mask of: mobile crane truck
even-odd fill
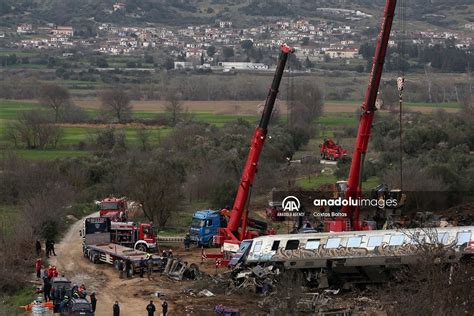
[[[272,84],[269,90],[262,113],[261,119],[253,134],[249,151],[233,206],[231,210],[224,209],[219,211],[219,218],[225,217],[226,221],[217,221],[221,227],[217,227],[217,233],[213,237],[213,243],[222,247],[222,252],[218,254],[214,254],[202,255],[208,258],[213,258],[218,259],[221,265],[227,265],[228,259],[223,259],[226,252],[236,252],[239,248],[241,240],[250,239],[260,235],[258,231],[252,230],[248,230],[248,227],[257,226],[255,221],[248,218],[248,212],[247,205],[256,173],[261,152],[265,142],[269,123],[286,63],[289,55],[294,52],[294,48],[284,44],[280,46],[280,54]],[[194,226],[199,226],[207,221],[217,219],[216,212],[196,212],[193,220]],[[190,234],[195,234],[194,238],[203,240],[206,234],[211,232],[211,228],[203,227],[196,236],[195,231],[195,227],[190,227]]]
[[[347,183],[338,182],[338,186],[342,188],[342,192],[346,200],[357,200],[361,197],[362,189],[362,176],[364,160],[367,150],[375,112],[377,110],[376,105],[376,100],[383,68],[396,6],[396,0],[387,0],[385,6],[380,32],[378,37],[371,71],[368,84],[365,95],[364,101],[361,107],[357,136],[352,158],[349,175]],[[371,230],[370,223],[359,220],[359,206],[346,205],[342,207],[342,211],[348,217],[340,217],[333,221],[327,221],[325,230],[333,232],[365,230]]]

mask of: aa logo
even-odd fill
[[[283,211],[287,211],[291,212],[295,211],[299,211],[300,206],[300,202],[298,198],[294,196],[287,196],[282,200]]]

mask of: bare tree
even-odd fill
[[[4,133],[4,137],[16,147],[22,144],[31,149],[43,149],[48,146],[55,148],[60,140],[61,136],[62,136],[61,131],[56,125],[52,124],[42,111],[28,111],[20,114],[20,118],[16,121],[7,124]]]
[[[474,271],[473,265],[463,260],[454,263],[449,259],[454,257],[454,243],[446,245],[439,238],[436,228],[423,228],[411,234],[407,234],[410,238],[417,257],[417,263],[396,273],[394,279],[380,292],[381,300],[386,302],[384,309],[388,315],[454,315],[471,314],[474,309],[474,304],[472,300],[472,291],[466,290],[472,287],[472,281],[470,277]]]
[[[55,122],[57,122],[60,118],[61,113],[64,109],[66,107],[71,103],[69,91],[65,88],[58,85],[52,84],[46,84],[41,87],[39,93],[39,100],[43,105],[47,106],[53,110],[55,115]]]
[[[147,127],[142,127],[137,130],[137,138],[138,140],[142,151],[146,151],[150,150],[150,135],[151,137],[150,129],[145,128]]]
[[[171,90],[165,95],[165,99],[166,103],[165,106],[165,110],[168,114],[170,117],[170,126],[174,126],[179,122],[181,114],[182,114],[183,110],[183,102],[181,93],[175,90]]]
[[[102,93],[100,97],[101,101],[102,110],[103,114],[107,117],[111,117],[116,118],[118,122],[122,122],[127,119],[131,117],[132,107],[130,103],[130,98],[126,92],[120,89],[111,89],[113,90],[108,90]]]
[[[180,201],[182,197],[182,184],[184,180],[184,170],[176,160],[172,158],[166,153],[162,153],[147,161],[141,161],[140,164],[132,167],[127,174],[125,182],[128,189],[127,195],[134,200],[140,203],[146,217],[156,225],[158,229],[162,229],[166,224],[170,217],[180,209]]]
[[[295,87],[289,104],[289,108],[290,122],[291,126],[309,127],[315,119],[322,115],[324,102],[323,99],[322,94],[319,88],[316,84],[308,82],[303,82]]]

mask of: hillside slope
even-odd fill
[[[64,24],[81,24],[93,21],[101,23],[109,22],[126,25],[152,23],[175,25],[213,23],[217,20],[231,20],[234,24],[243,26],[258,23],[262,18],[273,17],[286,17],[325,18],[317,9],[331,7],[358,10],[371,14],[379,15],[384,4],[384,0],[281,0],[127,0],[121,0],[125,5],[125,10],[114,10],[113,5],[118,1],[112,0],[2,0],[0,4],[0,26],[13,26],[22,22],[29,22],[37,24],[49,23]],[[470,0],[418,0],[416,1],[406,1],[407,11],[407,20],[414,22],[419,22],[427,28],[431,26],[440,28],[457,29],[462,29],[466,23],[474,22],[474,3]],[[339,19],[336,15],[331,19]]]

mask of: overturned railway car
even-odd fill
[[[232,259],[230,264],[235,267],[250,267],[258,265],[265,266],[272,265],[286,269],[299,269],[320,278],[321,274],[366,282],[384,282],[389,275],[391,271],[401,267],[415,264],[425,257],[434,258],[436,262],[450,263],[458,261],[462,258],[470,258],[474,252],[474,225],[463,227],[433,228],[424,228],[392,230],[355,231],[351,232],[292,234],[265,236],[243,241],[239,250]]]

